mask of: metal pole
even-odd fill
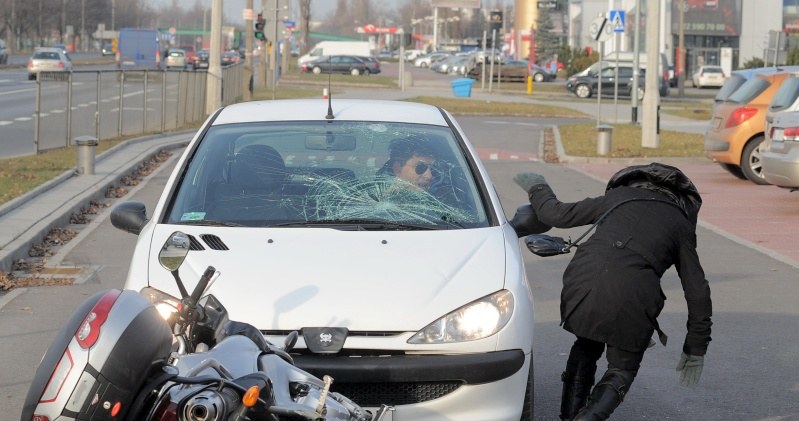
[[[434,7],[433,22],[433,51],[437,51],[438,49],[438,7]]]
[[[272,43],[272,51],[270,56],[272,72],[272,100],[274,100],[276,95],[276,90],[278,78],[277,79],[278,67],[277,59],[278,53],[278,26],[279,20],[280,0],[275,0],[274,27],[274,37]]]
[[[261,45],[260,58],[259,81],[261,87],[266,87],[267,82],[266,73],[267,68],[266,64],[267,62],[266,58],[267,44],[266,39],[260,41]],[[262,13],[265,13],[267,10],[267,0],[261,0]]]
[[[97,70],[96,85],[96,102],[95,125],[95,136],[98,140],[100,139],[101,115],[101,97],[102,82],[101,84],[102,72]]]
[[[647,0],[647,20],[646,49],[650,55],[647,60],[653,65],[647,66],[654,71],[646,71],[645,81],[646,85],[644,100],[644,111],[642,125],[642,147],[647,148],[659,148],[658,118],[660,97],[659,98],[658,80],[660,76],[657,70],[658,56],[657,54],[659,42],[659,9],[658,4],[659,0]]]
[[[211,25],[211,33],[210,48],[209,65],[206,84],[207,95],[205,105],[205,114],[209,115],[220,107],[221,99],[221,61],[220,61],[222,26],[222,0],[212,0]]]
[[[618,121],[618,85],[619,57],[619,49],[620,39],[619,33],[614,33],[615,51],[614,49],[615,57],[614,82],[614,123]],[[634,97],[638,95],[633,94]]]
[[[604,41],[598,41],[599,57],[599,66],[597,78],[598,79],[597,100],[597,126],[601,125],[601,108],[602,86],[603,63],[604,49]]]
[[[640,39],[639,35],[640,29],[640,17],[641,13],[640,4],[640,0],[635,0],[635,9],[636,11],[634,23],[635,27],[634,34],[634,40],[633,73],[632,92],[634,93],[632,97],[631,118],[631,124],[638,124],[638,97],[637,93],[639,88],[640,62],[639,60],[640,50]]]
[[[117,136],[120,137],[122,133],[123,117],[123,96],[124,92],[125,72],[121,70],[120,75],[120,86],[119,93],[118,116],[118,127]]]
[[[485,29],[483,32],[482,45],[482,49],[483,61],[481,67],[481,89],[485,91],[486,73],[486,67],[487,67],[485,62],[487,37],[487,32]]]
[[[253,74],[252,61],[252,55],[254,31],[252,19],[245,19],[245,60],[243,87],[243,100],[248,101],[252,100],[252,92],[250,91],[252,74]],[[246,8],[248,11],[247,17],[252,17],[250,13],[254,14],[253,5],[253,0],[246,0]]]
[[[167,74],[166,70],[162,70],[161,73],[162,77],[161,94],[161,131],[162,133],[166,131],[166,92],[167,78]]]
[[[679,63],[678,70],[678,96],[684,96],[685,72],[686,68],[685,63],[686,58],[684,42],[684,24],[685,4],[685,0],[675,0],[678,1],[679,17],[678,49],[678,59]]]
[[[68,75],[68,84],[67,107],[67,111],[66,115],[67,121],[66,137],[65,142],[65,147],[69,147],[71,141],[72,133],[72,110],[73,78],[73,74],[71,71]]]
[[[143,114],[142,133],[147,133],[147,104],[148,82],[148,70],[144,70],[144,81],[143,104]]]
[[[35,112],[35,124],[34,147],[34,154],[38,155],[39,151],[40,141],[40,133],[41,111],[41,83],[40,79],[39,74],[37,74],[36,81],[36,89]]]

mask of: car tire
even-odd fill
[[[421,68],[425,68],[429,67],[429,64],[425,62],[421,62],[420,65]]]
[[[535,413],[534,408],[534,375],[533,354],[531,353],[529,370],[528,371],[528,377],[521,417],[519,421],[533,421]]]
[[[580,98],[589,98],[592,96],[592,92],[590,87],[586,84],[580,84],[575,87],[575,95]]]
[[[543,82],[544,80],[544,75],[540,73],[535,73],[533,79],[537,82]]]
[[[732,164],[722,163],[721,166],[730,173],[736,177],[743,180],[746,180],[747,178],[744,174],[740,166],[739,166]]]
[[[760,135],[750,140],[744,147],[741,159],[741,168],[747,179],[756,184],[761,185],[770,185],[765,179],[762,172],[762,164],[760,147],[765,139],[764,135]]]
[[[315,74],[320,74],[322,71],[320,67],[316,66],[314,68],[313,66],[312,72]]]
[[[645,88],[644,88],[640,86],[638,88],[637,86],[638,94],[637,96],[639,101],[642,101],[644,97],[645,93]]]
[[[351,68],[350,74],[353,76],[358,76],[360,75],[360,71],[357,69],[353,68],[352,70]]]
[[[36,75],[34,74],[28,74],[28,80],[34,80],[36,79]]]
[[[369,69],[365,69],[363,73],[364,76],[369,76],[371,73]]]

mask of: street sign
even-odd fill
[[[256,14],[254,9],[243,9],[243,19],[246,21],[252,21],[256,19]]]
[[[591,24],[589,28],[589,34],[593,40],[602,42],[607,40],[612,36],[613,30],[608,19],[603,16],[601,16],[594,19]]]
[[[625,28],[625,10],[611,10],[609,14],[609,20],[614,32],[621,33],[625,32],[624,28]]]

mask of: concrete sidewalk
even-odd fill
[[[164,149],[173,149],[188,143],[196,131],[192,130],[164,136],[152,136],[131,140],[117,146],[96,157],[95,175],[78,175],[73,171],[68,171],[28,193],[0,206],[0,271],[9,272],[16,260],[29,257],[28,252],[32,245],[40,242],[53,228],[68,225],[71,215],[93,200],[101,198],[110,186],[118,184],[121,177],[135,170],[140,164]]]

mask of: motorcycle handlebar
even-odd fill
[[[216,272],[216,270],[213,266],[209,266],[205,271],[201,277],[198,283],[192,293],[190,297],[190,303],[192,307],[195,306],[201,297],[211,279]]]

